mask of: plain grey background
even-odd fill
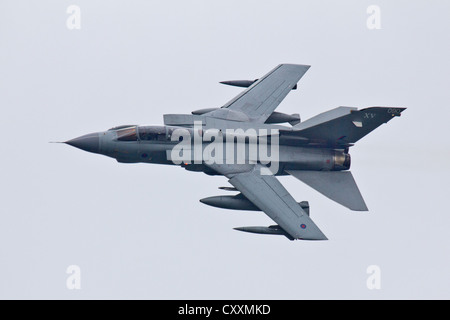
[[[0,128],[1,132],[0,229],[0,299],[51,299],[450,299],[449,172],[450,144],[447,138],[450,118],[449,61],[450,1],[443,1],[29,1],[0,1]],[[186,113],[199,108],[219,107],[239,93],[240,89],[217,84],[222,80],[258,78],[280,63],[299,63],[313,66],[277,110],[301,115],[303,120],[337,106],[396,106],[409,108],[402,115],[376,130],[351,149],[352,171],[369,208],[369,213],[353,212],[325,198],[292,177],[279,178],[297,200],[309,200],[312,218],[330,240],[323,242],[289,241],[282,237],[252,235],[233,231],[232,227],[273,223],[264,213],[229,211],[203,206],[197,199],[225,193],[216,187],[228,185],[226,178],[188,172],[178,167],[138,164],[128,165],[61,144],[49,144],[123,124],[161,124],[164,113]],[[77,264],[81,269],[81,290],[68,290],[66,267]],[[381,268],[381,290],[368,290],[366,269],[373,264]],[[81,30],[69,30],[66,26],[68,5],[81,7]],[[369,30],[366,25],[368,5],[380,6],[381,30]]]

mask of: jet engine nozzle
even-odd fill
[[[333,169],[338,171],[342,170],[346,170],[350,169],[351,163],[351,155],[342,151],[335,151],[333,158],[333,162],[334,164]]]

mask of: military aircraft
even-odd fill
[[[92,133],[64,142],[80,149],[114,158],[120,163],[136,163],[140,162],[181,166],[187,170],[225,176],[231,185],[219,189],[237,192],[237,194],[208,197],[200,200],[204,204],[225,209],[262,211],[277,224],[269,226],[255,226],[234,228],[240,231],[262,234],[282,235],[291,240],[328,240],[310,217],[308,202],[304,201],[297,203],[275,176],[292,175],[330,199],[352,210],[367,211],[367,207],[350,171],[351,160],[349,150],[355,143],[382,124],[401,114],[407,108],[395,107],[370,107],[359,110],[352,107],[338,107],[301,122],[299,114],[290,115],[274,111],[290,91],[297,89],[297,83],[309,69],[308,65],[280,64],[261,78],[254,80],[235,80],[222,82],[223,84],[247,88],[220,108],[211,108],[194,111],[190,114],[164,114],[164,126],[122,125],[102,132]]]

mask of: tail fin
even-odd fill
[[[350,171],[303,171],[289,170],[287,172],[332,200],[354,211],[368,211],[368,209],[354,179]]]
[[[384,123],[386,123],[394,117],[399,116],[407,108],[385,107],[372,107],[359,110],[349,107],[339,107],[320,114],[296,125],[293,128],[301,137],[309,139],[319,144],[324,144],[332,146],[339,145],[350,145],[356,142],[375,129]]]

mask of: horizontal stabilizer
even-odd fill
[[[353,177],[350,171],[311,171],[289,170],[288,173],[316,190],[332,200],[354,211],[369,211]]]

